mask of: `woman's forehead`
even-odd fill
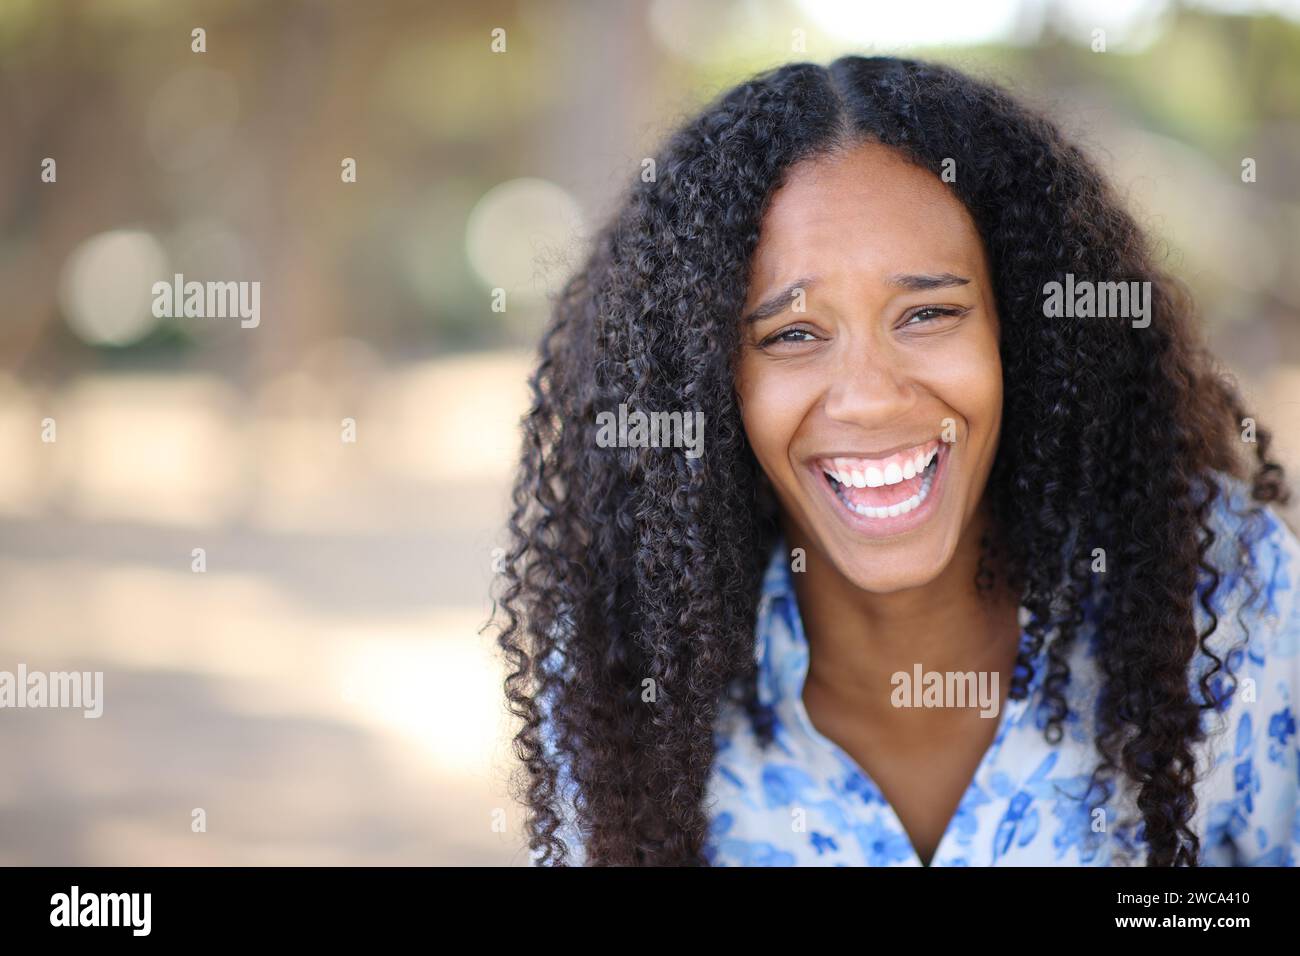
[[[963,270],[979,273],[984,258],[978,231],[963,204],[938,177],[900,157],[895,151],[877,144],[868,144],[796,164],[773,196],[762,221],[759,243],[753,258],[751,276],[757,284],[796,276],[833,273],[842,270],[885,274]]]

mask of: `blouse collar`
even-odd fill
[[[755,656],[758,669],[758,698],[763,704],[774,707],[792,703],[802,712],[802,690],[807,674],[809,649],[797,603],[789,561],[789,553],[783,537],[778,535],[763,579],[756,623]],[[1046,639],[1034,660],[1033,674],[1024,699],[1007,701],[1007,708],[1019,704],[1017,712],[1038,689],[1045,675]],[[1030,638],[1027,629],[1032,614],[1023,605],[1019,608],[1020,644],[1022,652],[1027,648]]]

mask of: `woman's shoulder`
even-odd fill
[[[1243,628],[1251,633],[1239,635],[1250,642],[1249,650],[1258,657],[1264,655],[1276,659],[1295,660],[1300,649],[1300,603],[1297,599],[1297,586],[1300,581],[1300,541],[1273,505],[1253,501],[1248,484],[1232,476],[1217,475],[1220,491],[1208,521],[1214,538],[1206,552],[1196,602],[1199,630],[1212,616],[1227,635]]]
[[[1251,500],[1249,487],[1237,479],[1221,478],[1222,493],[1210,522],[1215,537],[1205,559],[1214,570],[1203,572],[1195,613],[1198,633],[1205,634],[1208,623],[1215,626],[1203,643],[1214,656],[1202,654],[1193,675],[1195,686],[1208,685],[1217,704],[1204,718],[1208,739],[1201,768],[1200,815],[1203,838],[1203,862],[1212,865],[1295,865],[1300,841],[1300,748],[1297,743],[1296,711],[1300,703],[1300,541],[1275,508]]]

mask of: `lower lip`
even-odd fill
[[[950,448],[947,444],[940,444],[929,492],[923,501],[909,512],[891,517],[878,518],[861,515],[849,508],[840,498],[818,465],[813,464],[812,469],[813,477],[829,500],[831,507],[846,525],[861,535],[874,538],[885,538],[897,536],[914,530],[925,523],[937,510],[941,495],[946,485],[945,479]]]

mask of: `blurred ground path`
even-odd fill
[[[500,538],[527,359],[502,353],[374,372],[356,420],[357,442],[342,443],[338,409],[316,407],[308,382],[291,402],[231,399],[217,386],[176,374],[102,379],[56,395],[13,395],[0,414],[0,451],[10,463],[0,524],[0,669],[104,671],[104,714],[96,720],[70,710],[0,710],[0,750],[8,758],[0,783],[0,864],[521,864],[520,810],[505,794],[510,763],[499,666],[492,633],[477,633],[488,614],[492,553]],[[57,407],[58,442],[40,445],[37,407]],[[193,809],[206,812],[207,832],[191,832]],[[205,572],[193,571],[195,547],[204,549]]]

